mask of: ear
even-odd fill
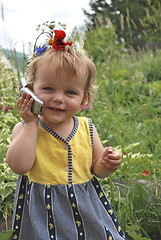
[[[88,98],[88,93],[85,93],[85,94],[81,103],[81,107],[87,102]]]

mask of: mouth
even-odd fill
[[[53,111],[62,112],[66,111],[62,109],[57,107],[49,107],[47,108]]]

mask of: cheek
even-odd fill
[[[44,105],[48,100],[49,102],[49,96],[41,93],[40,93],[38,94],[37,94],[40,99],[44,102]]]
[[[68,100],[68,108],[72,110],[75,110],[76,108],[76,110],[80,108],[82,103],[82,99],[72,99]]]

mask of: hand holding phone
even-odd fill
[[[35,99],[34,100],[31,107],[31,112],[35,114],[36,115],[41,115],[41,114],[43,110],[43,101],[36,95],[27,87],[27,83],[25,79],[26,78],[21,78],[21,84],[22,88],[20,90],[20,96],[21,96],[23,92],[30,94],[31,98]]]

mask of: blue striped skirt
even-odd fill
[[[13,229],[14,231],[12,239],[27,240],[114,240],[121,240],[125,239],[125,235],[105,194],[100,185],[95,177],[88,182],[80,184],[58,185],[47,185],[31,182],[30,183],[27,176],[21,175],[18,179],[15,201],[15,206],[13,216]]]

